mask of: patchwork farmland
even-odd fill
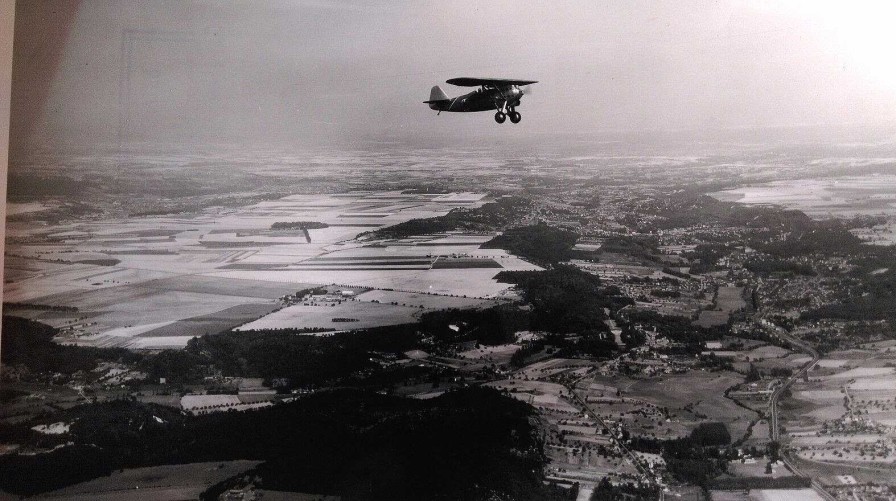
[[[509,293],[509,286],[493,279],[500,270],[530,270],[539,268],[501,249],[480,249],[494,234],[443,233],[377,241],[361,234],[414,219],[440,216],[456,208],[477,208],[489,200],[479,193],[420,194],[363,191],[330,195],[295,195],[234,209],[215,207],[190,215],[141,216],[99,223],[88,221],[50,227],[10,225],[9,234],[16,243],[9,248],[5,301],[16,305],[18,314],[63,329],[63,342],[84,345],[154,349],[185,346],[192,337],[234,329],[290,328],[326,331],[353,329],[410,322],[424,310],[493,304]],[[280,298],[318,285],[365,290],[352,301],[324,306],[284,305]]]

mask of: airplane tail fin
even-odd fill
[[[440,103],[449,101],[448,97],[442,90],[439,86],[433,86],[430,93],[430,98],[428,101],[424,101],[424,103],[429,104],[430,108],[435,110],[439,108]]]

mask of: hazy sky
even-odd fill
[[[261,2],[176,1],[20,1],[17,7],[11,142],[21,150],[26,144],[209,143],[300,143],[311,140],[374,137],[502,136],[562,131],[661,130],[891,122],[896,118],[896,31],[889,25],[896,16],[893,2],[655,1],[413,1],[345,2],[321,0]],[[509,77],[540,80],[521,106],[522,124],[497,126],[489,113],[469,114],[435,113],[422,104],[437,83],[451,96],[464,92],[443,82],[457,76]]]

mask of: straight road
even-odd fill
[[[811,361],[803,366],[800,370],[792,375],[774,391],[769,401],[769,416],[770,436],[772,441],[779,442],[780,434],[778,403],[783,392],[787,390],[796,380],[803,377],[818,364],[821,357],[819,353],[810,345],[789,335],[785,330],[771,323],[765,323],[774,327],[777,337],[787,342],[792,346],[811,356]],[[816,479],[811,478],[811,487],[824,499],[828,501],[836,501],[835,497],[825,490],[824,486]],[[790,459],[786,451],[780,454],[782,460],[786,467],[798,476],[805,476]]]

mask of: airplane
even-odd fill
[[[508,117],[513,124],[520,123],[521,115],[516,110],[522,96],[529,92],[519,87],[538,83],[534,81],[506,79],[476,78],[461,77],[447,80],[448,84],[464,87],[480,87],[470,93],[453,98],[449,98],[438,85],[431,88],[430,100],[424,101],[432,110],[451,112],[472,112],[497,110],[494,117],[497,123],[502,124]]]

